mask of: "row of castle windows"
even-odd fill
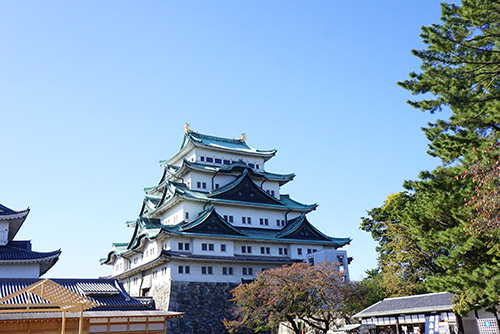
[[[202,162],[212,163],[222,165],[229,165],[236,162],[237,161],[232,160],[217,158],[205,156],[200,156],[199,159]],[[249,167],[257,169],[260,169],[260,165],[258,164],[250,163],[246,163]]]
[[[243,225],[244,224],[252,224],[252,217],[247,217],[243,216],[241,220]],[[269,224],[269,219],[267,218],[259,218],[259,224],[264,226],[268,226]],[[225,220],[230,223],[234,223],[234,217],[231,215],[224,215],[224,220]],[[285,220],[277,219],[276,220],[276,226],[281,227],[285,226]]]

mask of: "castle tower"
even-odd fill
[[[153,296],[158,306],[172,310],[185,311],[182,293],[201,291],[208,286],[212,286],[208,291],[220,288],[227,294],[232,286],[255,279],[257,273],[266,269],[296,262],[311,261],[313,254],[328,254],[322,256],[339,262],[348,280],[348,260],[346,252],[338,248],[350,243],[351,239],[330,237],[317,230],[307,219],[307,214],[316,208],[318,204],[303,204],[280,192],[281,186],[293,180],[295,174],[279,174],[266,171],[265,163],[276,154],[276,150],[258,150],[247,145],[245,134],[239,139],[222,138],[194,132],[187,128],[179,151],[168,160],[160,161],[163,173],[158,185],[144,189],[145,195],[138,218],[125,224],[134,231],[129,242],[113,243],[111,252],[100,263],[113,266],[112,276],[121,279],[129,293],[134,296]],[[208,295],[201,298],[210,303],[213,299]],[[189,322],[190,316],[186,313],[183,320]],[[202,317],[201,308],[196,317]],[[204,333],[198,326],[197,332]]]

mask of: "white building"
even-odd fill
[[[308,256],[316,252],[340,262],[348,278],[348,259],[345,251],[336,249],[350,243],[351,239],[329,237],[317,230],[308,220],[306,215],[318,206],[300,203],[280,191],[281,186],[294,179],[295,174],[277,174],[266,171],[265,163],[276,154],[276,150],[258,150],[248,146],[244,136],[240,139],[228,139],[192,132],[187,127],[181,147],[173,157],[160,163],[163,168],[163,174],[157,186],[145,188],[145,196],[139,216],[136,221],[127,222],[127,226],[133,230],[131,241],[122,243],[113,243],[111,252],[100,263],[112,266],[112,277],[120,278],[132,296],[153,296],[160,307],[168,307],[168,301],[162,302],[171,289],[171,282],[239,283],[254,279],[257,273],[269,268],[308,260]]]

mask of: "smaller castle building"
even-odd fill
[[[14,240],[14,238],[26,219],[29,213],[29,208],[20,211],[16,211],[0,204],[0,278],[38,278],[47,272],[58,260],[62,250],[47,252],[37,252],[32,250],[31,240]]]

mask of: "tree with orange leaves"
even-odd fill
[[[345,282],[343,275],[337,268],[338,264],[325,262],[317,265],[298,263],[264,271],[252,283],[240,285],[232,291],[236,305],[235,314],[236,319],[231,321],[225,320],[225,324],[231,333],[238,333],[246,330],[259,331],[272,331],[277,329],[281,323],[290,328],[297,334],[301,334],[303,324],[322,333],[326,333],[339,318],[344,317],[348,313],[359,311],[364,307],[362,287],[354,283]]]

